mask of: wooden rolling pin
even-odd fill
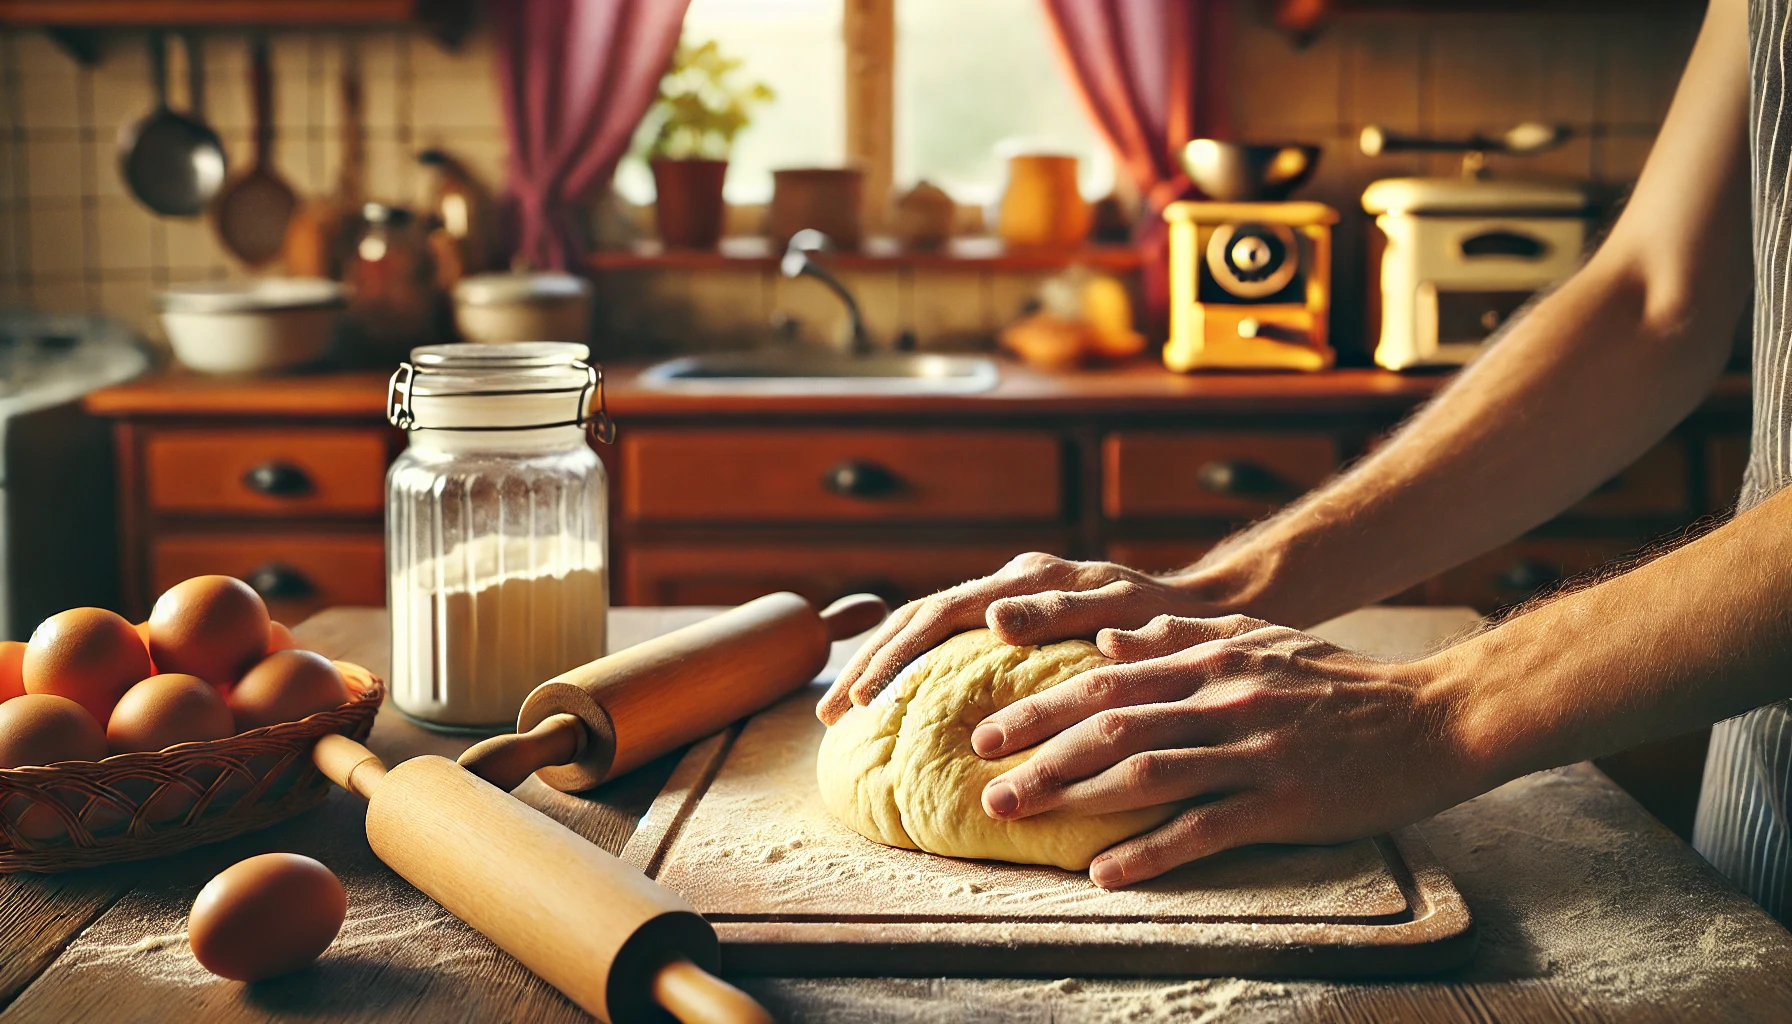
[[[763,708],[813,679],[826,663],[831,642],[856,635],[879,623],[889,612],[882,599],[868,593],[841,598],[819,614],[799,595],[783,592],[761,597],[722,614],[593,661],[538,686],[523,703],[515,734],[490,738],[468,749],[459,759],[460,766],[506,791],[535,774],[561,792],[586,790]]]
[[[388,769],[364,746],[338,734],[319,739],[312,758],[327,777],[369,801],[365,827],[371,848],[384,863],[602,1021],[631,1022],[661,1018],[660,1007],[687,1024],[770,1024],[772,1017],[749,996],[716,977],[720,947],[713,929],[686,901],[543,814],[439,756],[420,756]]]

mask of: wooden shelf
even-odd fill
[[[46,28],[66,32],[139,27],[351,27],[380,25],[419,24],[450,45],[458,41],[470,25],[473,13],[471,0],[0,0],[0,26]]]
[[[830,266],[848,270],[928,269],[937,270],[1052,271],[1079,264],[1114,273],[1136,272],[1141,262],[1137,250],[1127,246],[1104,245],[1057,249],[1018,249],[1006,247],[999,239],[983,237],[953,239],[943,251],[903,250],[893,237],[873,237],[860,251],[828,253],[821,257]],[[597,271],[656,269],[708,270],[774,268],[781,254],[766,238],[753,236],[725,238],[716,250],[668,250],[656,242],[642,242],[629,249],[598,250],[589,257],[589,265]]]

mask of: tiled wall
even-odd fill
[[[0,302],[56,311],[95,310],[117,315],[158,333],[150,307],[152,292],[166,283],[242,272],[217,243],[207,218],[158,218],[127,194],[117,171],[117,140],[121,127],[142,118],[153,104],[145,33],[106,32],[97,65],[83,68],[39,32],[0,32]],[[369,198],[414,205],[427,199],[430,172],[413,160],[417,150],[438,145],[460,155],[491,183],[499,182],[504,148],[487,38],[475,36],[456,53],[448,53],[420,32],[280,32],[270,38],[274,83],[275,167],[302,196],[327,194],[337,181],[340,149],[340,78],[344,55],[353,46],[363,66],[366,186]],[[223,138],[233,172],[247,166],[250,155],[248,36],[233,31],[202,34],[205,118]],[[171,44],[175,106],[184,107],[185,81],[180,47]]]
[[[1356,133],[1365,122],[1429,134],[1499,131],[1526,119],[1568,124],[1576,134],[1562,149],[1533,159],[1491,161],[1497,171],[1553,174],[1617,185],[1635,179],[1698,27],[1694,5],[1637,12],[1490,14],[1416,13],[1344,16],[1303,49],[1273,30],[1254,0],[1238,0],[1231,68],[1238,127],[1246,138],[1318,140],[1326,149],[1320,172],[1304,195],[1334,204],[1347,214],[1338,241],[1336,326],[1341,340],[1355,336],[1367,277],[1362,262],[1364,220],[1356,204],[1363,186],[1377,177],[1409,173],[1454,173],[1453,157],[1366,158],[1355,152]],[[109,33],[99,65],[83,70],[37,32],[0,35],[0,303],[113,312],[155,330],[148,299],[164,282],[234,273],[205,222],[155,219],[124,194],[115,169],[117,129],[150,107],[144,36]],[[338,145],[336,82],[344,45],[358,45],[366,76],[368,189],[372,198],[417,204],[426,194],[428,174],[411,159],[416,150],[438,144],[461,155],[496,185],[504,156],[487,39],[477,34],[457,53],[447,53],[419,32],[274,34],[278,168],[304,193],[324,192],[335,182]],[[704,339],[760,338],[774,312],[790,313],[812,339],[832,337],[840,330],[837,306],[809,282],[782,282],[771,271],[618,273],[600,282],[600,322],[619,351],[685,347]],[[852,275],[874,336],[883,341],[910,329],[926,344],[951,343],[992,329],[1011,317],[1038,284],[1036,275],[893,271]],[[208,116],[225,138],[235,167],[247,160],[246,39],[241,33],[209,33],[204,37]]]

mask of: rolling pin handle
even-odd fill
[[[507,792],[513,790],[541,768],[571,763],[579,757],[586,743],[587,730],[580,718],[572,714],[563,713],[549,716],[527,732],[491,737],[469,748],[458,759],[459,764],[474,775]]]
[[[324,775],[346,790],[369,800],[387,774],[387,769],[377,756],[360,743],[339,734],[329,734],[320,738],[314,748],[312,759]]]
[[[888,616],[889,608],[885,601],[877,595],[866,593],[845,596],[835,601],[820,613],[830,641],[837,641],[855,636],[876,626]]]
[[[680,957],[665,964],[654,977],[652,988],[654,999],[683,1024],[775,1024],[774,1018],[751,996],[704,970],[688,959]]]

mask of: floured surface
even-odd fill
[[[1373,842],[1318,848],[1253,848],[1191,865],[1143,885],[1112,893],[1097,889],[1084,874],[1046,868],[957,860],[874,844],[835,821],[822,806],[814,779],[815,754],[824,729],[812,712],[821,690],[813,686],[754,718],[736,740],[720,770],[677,835],[656,876],[712,919],[887,916],[892,919],[1046,919],[1069,916],[1117,921],[1216,917],[1338,920],[1388,917],[1406,911],[1406,900]]]

